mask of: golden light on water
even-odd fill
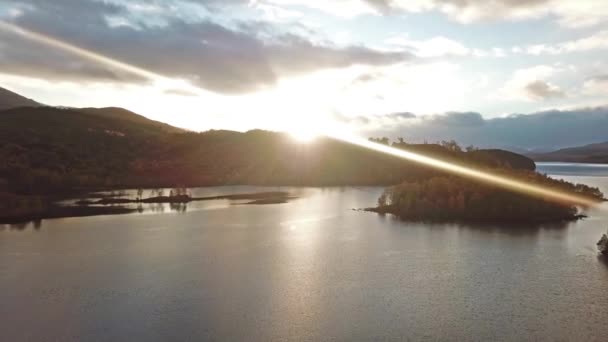
[[[446,161],[372,142],[357,136],[342,132],[340,128],[335,126],[330,129],[321,129],[313,123],[304,127],[300,126],[289,129],[289,133],[297,139],[303,141],[310,141],[320,134],[331,138],[421,164],[488,184],[492,184],[508,190],[550,200],[588,206],[596,206],[598,202],[588,198],[532,184],[515,179],[472,168],[454,164]],[[97,63],[113,68],[119,69],[154,81],[163,86],[182,89],[193,93],[202,94],[207,91],[182,80],[176,80],[142,68],[113,59],[103,55],[45,35],[25,29],[10,23],[0,21],[0,30],[7,31],[27,39],[47,46],[65,51]]]

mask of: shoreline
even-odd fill
[[[55,200],[47,208],[43,210],[34,211],[30,213],[22,213],[14,215],[0,215],[0,224],[19,224],[40,221],[46,219],[51,219],[77,217],[86,217],[108,215],[115,215],[132,214],[138,212],[138,209],[129,208],[121,205],[138,204],[186,204],[199,201],[224,200],[237,201],[249,201],[244,203],[234,203],[234,205],[259,205],[282,204],[287,203],[291,200],[297,199],[299,197],[292,196],[287,192],[259,192],[257,193],[249,193],[204,197],[191,197],[187,195],[169,196],[160,196],[141,199],[132,199],[116,197],[104,197],[96,201],[82,200],[77,202],[72,205],[58,205]]]
[[[478,224],[513,224],[517,225],[534,224],[545,224],[565,222],[574,222],[588,218],[588,216],[584,214],[579,214],[567,216],[563,216],[552,218],[544,217],[546,218],[506,218],[486,219],[456,218],[426,218],[418,217],[414,215],[410,217],[402,217],[393,213],[386,208],[371,208],[353,209],[353,210],[378,214],[379,215],[390,215],[402,221],[407,222],[443,223],[455,223]]]

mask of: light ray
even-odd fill
[[[153,80],[167,80],[167,78],[159,74],[131,65],[76,46],[48,36],[19,27],[19,26],[2,21],[0,21],[0,29],[13,33],[29,40],[72,53],[79,56],[101,64],[119,69]]]
[[[550,200],[588,206],[596,206],[598,202],[588,198],[581,196],[527,183],[519,180],[451,163],[446,161],[372,142],[356,136],[344,133],[334,133],[342,130],[333,128],[330,132],[318,132],[328,137],[411,161],[472,179],[481,182],[495,185],[511,191]],[[24,38],[74,54],[100,64],[119,69],[153,80],[165,85],[169,85],[198,94],[204,94],[205,90],[190,84],[182,80],[173,79],[151,71],[113,59],[103,55],[45,35],[25,29],[10,23],[0,21],[0,30],[11,32]]]
[[[369,141],[353,135],[327,132],[325,135],[331,138],[404,159],[445,171],[468,178],[486,183],[495,185],[507,190],[525,194],[539,198],[548,199],[555,201],[575,204],[587,206],[597,206],[599,202],[589,198],[532,184],[508,177],[455,164],[420,154]]]
[[[35,42],[54,48],[65,51],[72,54],[99,64],[125,71],[132,74],[137,75],[155,82],[170,89],[177,88],[198,94],[204,94],[206,91],[198,87],[194,86],[183,80],[177,80],[146,69],[111,58],[90,50],[85,49],[49,36],[23,28],[19,26],[0,20],[0,29],[14,34]]]

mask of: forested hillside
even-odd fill
[[[413,163],[330,139],[320,139],[310,144],[299,144],[285,134],[258,130],[245,133],[226,131],[212,131],[201,133],[186,132],[121,109],[63,109],[48,107],[33,108],[29,107],[0,111],[0,191],[23,194],[52,194],[84,189],[127,187],[193,186],[233,184],[298,185],[392,185],[407,180],[424,179],[439,173]],[[401,140],[393,146],[469,165],[534,170],[534,163],[526,157],[500,150],[475,150],[463,151],[454,143],[410,145]],[[378,139],[379,142],[389,144],[388,140]]]

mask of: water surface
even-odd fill
[[[566,224],[535,227],[467,226],[451,224],[406,223],[374,214],[349,210],[374,205],[382,188],[272,188],[262,190],[287,190],[298,193],[301,198],[286,204],[262,206],[235,206],[225,201],[177,210],[170,208],[131,215],[46,220],[37,228],[0,227],[0,330],[7,341],[38,340],[76,340],[99,341],[134,340],[217,340],[272,341],[335,340],[350,341],[419,339],[442,340],[604,340],[608,311],[608,264],[597,256],[595,244],[608,225],[608,215],[598,210],[591,213],[589,220]],[[578,170],[557,176],[598,186],[608,193],[608,178]],[[206,195],[258,191],[255,187],[228,187],[196,190]]]

